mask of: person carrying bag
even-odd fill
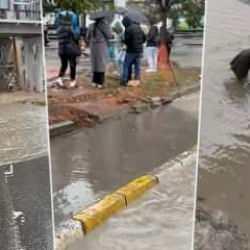
[[[64,87],[63,78],[64,77],[68,67],[68,64],[70,67],[70,85],[68,85],[72,88],[77,86],[76,78],[76,74],[77,58],[81,55],[81,51],[78,40],[77,41],[76,36],[72,28],[72,23],[71,16],[66,14],[59,17],[60,19],[58,30],[57,30],[59,42],[59,49],[58,53],[60,58],[61,64],[58,77],[57,82],[60,87]]]

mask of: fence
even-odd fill
[[[40,21],[41,19],[41,0],[0,0],[0,20],[23,21]]]

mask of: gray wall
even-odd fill
[[[44,92],[44,78],[43,55],[43,44],[41,36],[25,37],[19,36],[15,38],[15,46],[11,39],[0,39],[0,90],[6,90],[8,85],[9,80],[5,77],[11,72],[16,79],[15,84],[25,90],[40,92]]]

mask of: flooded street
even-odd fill
[[[197,142],[198,111],[199,103],[199,92],[180,98],[168,106],[154,110],[138,115],[131,114],[117,120],[110,120],[93,128],[80,130],[70,134],[52,139],[51,143],[53,174],[55,219],[57,231],[61,228],[67,227],[67,220],[70,219],[72,214],[92,204],[99,198],[123,185],[127,184],[130,180],[145,174],[154,172],[164,174],[164,169],[160,171],[159,167],[180,154],[192,148]],[[185,188],[188,184],[179,180],[181,183],[180,187],[189,192],[187,196],[185,192],[181,194],[175,191],[179,188],[174,183],[172,189],[167,177],[168,169],[166,175],[162,180],[162,186],[159,187],[162,193],[152,197],[153,198],[138,206],[154,203],[158,205],[162,210],[167,209],[172,210],[173,214],[177,213],[175,205],[170,202],[164,203],[161,199],[177,199],[181,203],[185,196],[189,205],[184,202],[178,209],[183,210],[189,225],[180,233],[185,235],[191,233],[190,215],[193,211],[190,201],[194,198],[190,192],[192,188],[194,180],[193,172],[196,164],[192,164],[189,177],[182,173],[182,178],[190,178],[188,182],[190,190]],[[139,227],[143,223],[148,223],[145,218],[148,214],[136,216],[136,211],[133,218]],[[175,230],[171,230],[172,225],[169,221],[169,240],[174,236]],[[118,234],[127,229],[122,227],[123,223],[117,232]],[[152,221],[159,221],[161,218],[152,218]],[[157,228],[158,232],[162,226],[158,224]],[[166,185],[168,186],[167,190],[163,190]],[[169,197],[170,192],[173,196]],[[174,221],[175,217],[171,219]],[[142,234],[146,232],[141,231]]]
[[[144,197],[111,219],[104,225],[85,237],[71,245],[68,249],[73,250],[78,250],[82,249],[91,250],[101,249],[106,250],[114,249],[121,250],[127,250],[131,249],[142,250],[149,249],[160,250],[164,249],[179,250],[186,250],[191,249],[192,230],[193,220],[194,186],[196,159],[195,149],[191,152],[187,152],[183,159],[172,161],[156,170],[160,180],[160,184],[144,195]]]
[[[52,229],[52,217],[49,172],[49,161],[47,157],[43,157],[35,160],[27,161],[13,165],[13,169],[9,168],[9,166],[1,166],[0,171],[0,212],[1,216],[0,221],[0,249],[23,250],[35,250],[39,249],[44,250],[53,250]]]
[[[33,158],[39,157],[44,155],[48,153],[47,144],[47,121],[46,110],[45,106],[35,105],[30,104],[12,103],[6,104],[1,104],[0,127],[0,166],[6,164],[13,162],[17,162]]]
[[[203,101],[201,132],[201,144],[200,165],[198,195],[204,199],[206,205],[210,208],[223,211],[241,228],[239,229],[250,236],[250,201],[248,193],[250,186],[249,178],[250,174],[249,164],[250,160],[250,120],[249,116],[250,112],[250,87],[245,87],[236,81],[234,76],[230,69],[229,64],[236,54],[242,50],[250,47],[250,31],[249,20],[250,6],[243,1],[233,0],[220,0],[222,1],[210,0],[208,4],[207,14],[208,13],[206,40],[205,62],[202,103]]]

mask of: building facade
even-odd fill
[[[16,21],[14,20],[29,21],[37,21],[41,20],[41,1],[39,0],[1,0],[0,3],[0,19],[3,20]]]
[[[0,90],[8,90],[9,86],[15,86],[20,89],[40,92],[44,91],[45,86],[44,82],[43,47],[41,13],[41,4],[40,0],[0,0],[0,80]]]

